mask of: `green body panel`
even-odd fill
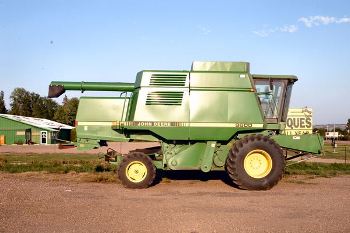
[[[203,71],[222,72],[241,72],[245,73],[249,72],[250,67],[248,62],[226,62],[208,61],[202,62],[204,61],[193,61],[191,70],[194,71]]]
[[[206,143],[202,142],[198,142],[193,144],[177,144],[179,145],[163,143],[162,144],[163,167],[157,166],[158,169],[185,170],[201,170],[204,172],[208,172],[212,170],[224,170],[224,166],[228,155],[228,152],[232,145],[231,143],[224,145],[219,144],[215,141],[207,141]]]
[[[202,158],[201,165],[201,170],[204,172],[209,172],[211,169],[213,162],[213,158],[216,147],[216,142],[214,141],[207,141],[206,149]]]
[[[78,140],[78,145],[82,143],[84,145],[79,147],[79,149],[90,149],[99,146],[97,143],[101,140],[112,141],[128,141],[124,134],[112,129],[112,125],[116,120],[121,121],[125,120],[126,118],[129,101],[129,97],[81,97],[76,118],[76,127],[77,135],[78,139],[84,139],[84,142],[79,142]]]
[[[150,121],[187,122],[189,118],[189,90],[184,88],[177,89],[173,90],[168,90],[171,88],[146,88],[148,87],[140,89],[137,93],[138,97],[136,103],[132,106],[131,110],[133,113],[129,119],[129,121]],[[177,103],[174,101],[178,101]]]
[[[214,153],[213,165],[217,167],[217,168],[221,168],[223,169],[226,162],[226,160],[228,156],[229,151],[232,147],[232,143],[231,142],[226,145],[222,145],[218,146],[217,147]]]
[[[100,143],[100,140],[89,138],[78,138],[76,144],[78,150],[82,150],[82,151],[86,150],[90,150],[96,148],[100,146],[99,141]]]
[[[319,154],[322,152],[324,143],[323,139],[320,135],[316,134],[308,134],[295,136],[289,135],[285,135],[279,134],[281,135],[276,135],[271,137],[282,147],[288,149],[305,152],[317,154]]]
[[[135,85],[135,88],[146,87],[156,87],[154,88],[161,87],[173,88],[180,87],[188,87],[189,85],[188,80],[189,71],[180,71],[158,70],[145,70],[137,73]]]
[[[113,126],[111,127],[121,132],[121,129],[130,136],[127,137],[138,139],[138,140],[153,141],[158,137],[158,141],[166,140],[199,140],[203,141],[210,140],[227,141],[231,139],[233,135],[235,135],[239,132],[249,131],[258,133],[264,131],[263,124],[252,124],[230,123],[209,123],[193,122],[189,123],[183,122],[154,122],[150,121],[146,122],[142,121],[139,122],[133,121],[131,122],[119,122],[119,125]],[[153,135],[150,139],[149,134]]]
[[[253,84],[250,75],[247,71],[249,66],[245,63],[238,63],[241,72],[236,71],[232,72],[174,71],[144,71],[138,73],[135,85],[138,89],[135,90],[131,103],[130,114],[127,118],[129,123],[119,125],[127,132],[138,130],[145,130],[159,136],[163,140],[228,140],[239,131],[243,127],[237,127],[236,124],[248,125],[253,130],[262,128],[264,121],[256,94],[253,90]],[[154,126],[154,122],[163,122],[162,127]],[[173,124],[173,127],[167,127],[167,124]],[[235,68],[235,63],[231,68]]]
[[[169,169],[174,170],[196,170],[200,169],[201,165],[202,158],[206,150],[207,144],[203,142],[199,142],[192,145],[182,145],[162,144],[162,148],[164,159],[164,164],[166,164]]]
[[[246,90],[250,91],[252,87],[252,82],[250,78],[248,73],[238,73],[216,72],[190,72],[190,88],[193,89],[208,88],[212,90]]]
[[[208,90],[204,91],[191,91],[191,102],[190,106],[191,110],[190,117],[190,122],[203,122],[228,123],[232,122],[239,123],[251,123],[262,124],[264,123],[262,114],[259,110],[258,101],[254,93],[252,92],[242,92],[240,91],[236,92],[222,91],[218,92]]]
[[[214,141],[208,141],[205,143],[199,142],[194,144],[180,145],[162,143],[163,159],[165,165],[172,170],[195,170],[199,169],[205,172],[209,172],[212,168],[214,156],[217,149],[217,143]]]

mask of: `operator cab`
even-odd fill
[[[274,123],[285,122],[287,117],[292,89],[293,84],[297,81],[297,77],[295,76],[266,75],[253,75],[252,74],[256,91],[261,107],[264,116],[267,123]]]

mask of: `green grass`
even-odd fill
[[[330,158],[341,159],[345,159],[345,152],[347,156],[347,160],[349,159],[350,161],[350,146],[346,145],[338,145],[338,146],[335,150],[336,153],[334,153],[334,151],[333,147],[329,144],[327,142],[324,147],[324,154],[323,158]]]
[[[99,159],[97,155],[77,154],[79,155],[61,154],[0,154],[0,171],[3,172],[13,173],[36,172],[41,172],[61,174],[70,173],[84,174],[84,175],[86,181],[102,182],[116,182],[116,166],[105,162],[103,159]],[[314,163],[298,163],[286,167],[286,175],[310,175],[315,176],[330,177],[338,175],[350,175],[350,164],[336,164]]]
[[[113,165],[106,163],[95,155],[86,155],[82,154],[80,155],[58,154],[2,154],[0,157],[0,171],[12,173],[33,172],[40,172],[44,171],[50,173],[64,173],[73,172],[80,173],[85,172],[89,173],[98,172],[113,172],[117,168]]]
[[[294,164],[287,167],[285,173],[288,175],[313,175],[325,177],[330,177],[338,175],[350,175],[350,164],[344,164],[334,163],[330,164],[324,163],[296,163],[298,164]]]

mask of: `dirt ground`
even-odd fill
[[[284,179],[270,191],[245,191],[234,188],[218,179],[212,179],[208,181],[192,180],[172,180],[167,179],[152,187],[142,190],[132,190],[123,188],[120,184],[112,183],[91,183],[81,182],[76,179],[77,174],[56,175],[31,173],[25,174],[14,174],[0,173],[0,232],[186,232],[190,233],[195,232],[350,232],[350,176],[311,179],[304,177],[297,177]]]

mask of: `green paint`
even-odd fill
[[[213,162],[213,158],[216,147],[216,142],[214,141],[207,141],[207,143],[205,151],[202,158],[201,165],[201,170],[204,172],[209,172],[211,169]]]
[[[322,138],[320,135],[316,134],[310,135],[311,134],[307,134],[303,135],[294,136],[288,135],[277,135],[270,137],[273,139],[282,147],[288,149],[296,150],[299,151],[312,153],[316,154],[320,154],[322,152],[324,143]]]
[[[190,71],[155,70],[145,70],[137,73],[135,83],[124,83],[52,82],[50,88],[51,96],[57,96],[67,90],[117,91],[122,92],[128,92],[127,97],[81,97],[77,118],[78,125],[77,130],[78,144],[80,149],[96,147],[103,141],[123,141],[136,140],[161,142],[162,148],[161,153],[153,155],[155,165],[158,169],[189,170],[195,169],[207,172],[211,170],[224,170],[227,155],[234,142],[245,135],[253,134],[262,134],[272,137],[281,147],[302,152],[320,153],[323,143],[318,135],[302,135],[299,140],[289,136],[281,135],[285,127],[286,114],[288,109],[292,87],[298,77],[291,75],[256,75],[250,73],[249,63],[243,62],[194,62]]]
[[[202,157],[205,151],[206,147],[206,143],[200,143],[196,143],[192,145],[183,145],[165,144],[164,142],[162,146],[163,150],[163,154],[167,167],[173,170],[196,170],[200,169]]]
[[[80,100],[76,120],[76,124],[77,135],[78,139],[83,139],[85,140],[82,147],[80,144],[79,140],[78,140],[78,148],[82,150],[87,150],[95,147],[99,147],[98,143],[95,142],[106,141],[129,141],[121,131],[113,130],[112,126],[113,122],[118,121],[126,120],[127,110],[130,99],[129,97],[81,97]],[[94,141],[91,143],[85,142],[90,140]]]
[[[55,135],[58,133],[58,130],[48,128],[44,127],[42,128],[31,125],[23,122],[10,119],[0,116],[0,136],[3,135],[4,137],[4,144],[10,145],[13,144],[26,144],[26,131],[30,134],[31,142],[37,144],[41,144],[41,132],[43,131],[47,132],[47,144],[52,144],[56,143]]]
[[[221,145],[217,146],[216,151],[215,149],[214,159],[213,161],[215,166],[219,168],[223,168],[224,166],[225,165],[229,150],[232,148],[233,142],[231,142],[226,145]]]

